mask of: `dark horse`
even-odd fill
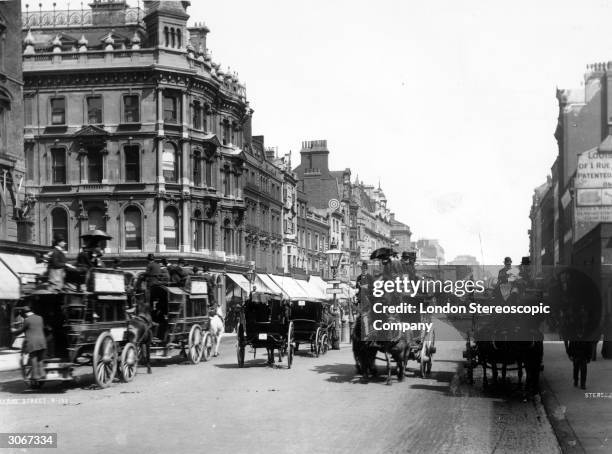
[[[151,319],[149,312],[147,312],[146,307],[143,307],[141,311],[139,311],[138,315],[131,316],[128,322],[127,340],[135,345],[138,352],[138,359],[146,364],[148,374],[152,373],[150,365],[150,356],[151,344],[153,337],[152,329],[154,325]],[[149,306],[145,304],[144,306]]]
[[[403,381],[407,359],[408,347],[408,342],[402,335],[399,340],[387,341],[375,341],[364,340],[362,335],[363,331],[363,326],[362,317],[358,315],[351,337],[352,347],[355,360],[357,373],[362,375],[365,381],[371,375],[376,377],[377,373],[375,365],[376,356],[379,351],[384,354],[386,362],[387,384],[391,384],[391,366],[390,357],[396,362],[396,370],[398,381]]]

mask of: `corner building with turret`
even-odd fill
[[[31,243],[49,244],[57,233],[67,238],[69,257],[78,254],[81,234],[92,229],[106,230],[113,238],[106,245],[105,258],[119,257],[126,267],[142,267],[148,252],[163,255],[172,260],[179,256],[212,269],[245,271],[245,203],[243,198],[245,151],[251,149],[250,123],[252,111],[246,98],[245,87],[234,72],[224,71],[221,65],[212,61],[206,43],[209,29],[201,23],[187,27],[189,1],[143,1],[144,9],[128,7],[125,1],[94,0],[89,10],[57,11],[27,11],[22,12],[26,182]]]

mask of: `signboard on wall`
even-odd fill
[[[599,153],[595,148],[578,155],[577,169],[574,184],[576,190],[575,223],[575,242],[600,223],[605,222],[612,222],[612,154],[606,153]]]

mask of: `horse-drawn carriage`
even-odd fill
[[[257,348],[266,348],[268,355],[268,364],[272,364],[274,360],[274,351],[278,349],[278,359],[280,363],[286,355],[287,369],[291,368],[294,352],[294,344],[295,340],[294,323],[290,318],[291,312],[289,305],[281,296],[262,292],[253,292],[240,310],[239,321],[237,327],[237,356],[238,366],[242,368],[244,366],[246,346],[251,346],[255,358]]]
[[[178,350],[194,364],[199,363],[203,358],[206,362],[210,357],[213,347],[213,341],[210,333],[209,300],[207,280],[204,276],[191,276],[189,287],[182,287],[177,284],[155,285],[150,288],[149,292],[139,291],[133,296],[139,313],[149,315],[153,326],[153,334],[150,344],[146,349],[145,354],[150,353],[153,358],[158,359],[168,358],[173,351]],[[149,360],[148,356],[145,361]]]
[[[301,343],[310,345],[310,352],[317,357],[322,354],[325,354],[331,347],[332,338],[336,331],[336,318],[331,312],[331,303],[312,300],[297,300],[290,303],[291,309],[291,320],[294,326],[295,347],[296,351]]]
[[[420,293],[414,297],[392,293],[386,293],[380,297],[375,297],[370,293],[366,295],[361,294],[360,314],[357,318],[351,337],[357,373],[361,374],[365,379],[377,373],[375,366],[375,359],[383,359],[386,363],[387,384],[391,381],[391,358],[395,361],[398,380],[403,380],[409,359],[419,362],[422,378],[431,373],[433,356],[436,352],[435,341],[435,330],[412,330],[408,332],[403,332],[399,330],[387,330],[377,331],[373,329],[373,318],[392,325],[399,323],[431,323],[431,317],[426,314],[373,314],[372,309],[375,303],[380,303],[384,306],[405,303],[411,303],[417,306],[421,303],[427,303],[432,300],[432,295]],[[381,260],[383,272],[374,280],[393,280],[406,277],[411,278],[404,271],[402,265],[395,260],[396,252],[387,248],[382,248],[373,252],[370,258]],[[382,358],[377,357],[378,352],[384,354]]]
[[[119,371],[123,381],[128,382],[134,379],[138,362],[137,346],[131,341],[126,316],[126,297],[123,272],[109,269],[92,269],[85,289],[71,290],[67,288],[60,290],[42,286],[22,298],[14,310],[18,314],[27,305],[37,314],[41,316],[45,325],[47,341],[47,356],[43,361],[44,377],[36,380],[32,380],[32,369],[29,355],[24,351],[21,358],[21,366],[23,377],[27,384],[35,388],[40,387],[44,382],[73,380],[73,369],[77,366],[92,365],[95,382],[102,388],[110,385]]]
[[[483,388],[488,386],[487,369],[491,369],[493,382],[497,381],[499,368],[501,367],[502,380],[505,380],[507,371],[517,371],[519,383],[521,383],[524,369],[526,373],[526,386],[528,390],[537,390],[543,357],[543,336],[539,329],[541,317],[530,314],[520,314],[512,311],[512,306],[538,306],[541,297],[537,291],[526,287],[526,281],[512,278],[506,283],[498,283],[491,296],[480,297],[473,295],[474,302],[508,309],[496,314],[473,314],[471,329],[467,332],[466,347],[463,354],[468,383],[474,384],[474,369],[481,365],[483,369]]]

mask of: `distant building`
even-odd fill
[[[391,236],[395,242],[394,248],[399,252],[407,251],[411,250],[411,239],[412,233],[409,226],[395,219],[395,214],[391,212],[390,224],[391,222]]]
[[[441,265],[445,264],[444,250],[437,239],[421,239],[416,242],[417,256],[417,264],[428,265]]]
[[[448,265],[473,265],[477,266],[480,265],[478,261],[475,256],[469,255],[458,255],[452,261],[448,262]]]

